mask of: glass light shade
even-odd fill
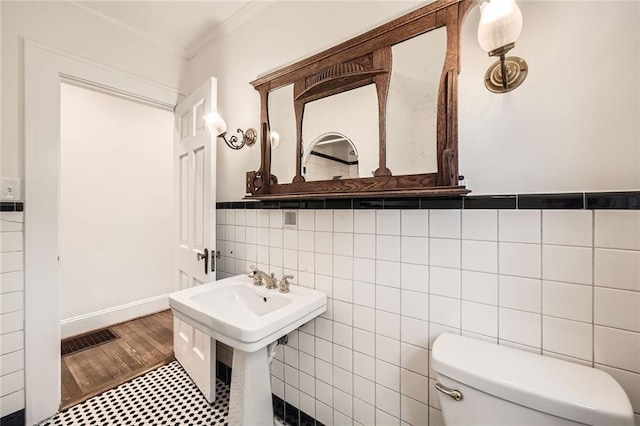
[[[225,133],[227,129],[227,125],[221,116],[216,112],[211,112],[205,115],[205,121],[210,132],[216,136],[220,136]]]
[[[490,52],[496,49],[515,42],[519,36],[522,30],[523,21],[521,12],[514,0],[491,0],[488,2],[484,2],[480,5],[481,15],[478,31],[478,41],[483,50]]]
[[[270,134],[270,141],[271,149],[275,149],[279,146],[281,135],[276,131],[271,131]]]

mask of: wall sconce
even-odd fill
[[[255,129],[249,127],[244,133],[242,129],[237,129],[237,133],[241,134],[241,142],[238,141],[238,137],[234,135],[227,139],[226,135],[227,125],[221,116],[216,112],[212,112],[205,115],[205,121],[211,133],[216,135],[217,137],[221,137],[231,149],[238,150],[246,145],[250,147],[254,145],[257,140],[257,133]]]
[[[505,57],[506,53],[513,48],[522,30],[523,21],[521,12],[514,0],[491,0],[488,2],[484,2],[480,5],[481,15],[478,31],[478,40],[481,47],[491,56],[499,56],[499,60],[490,67],[485,74],[485,85],[490,92],[497,93],[504,93],[514,90],[522,84],[528,74],[528,64],[520,57]]]

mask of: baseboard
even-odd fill
[[[321,422],[317,420],[303,411],[286,402],[279,397],[272,393],[272,401],[274,412],[274,424],[279,426],[284,425],[313,426],[325,426]]]
[[[62,339],[72,336],[103,328],[139,317],[161,311],[169,308],[168,298],[168,294],[164,294],[146,299],[78,316],[66,319],[61,321],[61,335]]]
[[[25,411],[26,410],[22,409],[18,411],[0,418],[0,424],[3,426],[25,426]]]

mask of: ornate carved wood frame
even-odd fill
[[[248,172],[246,181],[248,198],[267,199],[339,198],[344,197],[439,195],[465,194],[469,192],[464,186],[458,186],[457,82],[460,66],[460,32],[463,20],[475,0],[439,0],[352,39],[308,58],[259,78],[251,83],[261,96],[261,165],[258,171]],[[386,164],[386,105],[392,66],[391,46],[443,26],[447,33],[447,48],[439,86],[437,106],[437,161],[438,171],[434,173],[393,176]],[[378,99],[379,127],[379,166],[372,177],[352,179],[306,182],[301,174],[302,142],[302,123],[306,103],[369,84],[375,84]],[[271,149],[269,140],[268,92],[289,84],[295,85],[293,99],[296,121],[297,140],[295,158],[290,159],[296,162],[296,175],[291,183],[279,183],[277,177],[271,175]]]

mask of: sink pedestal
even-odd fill
[[[254,352],[245,352],[235,348],[233,352],[233,363],[231,383],[231,390],[229,408],[229,425],[234,426],[274,426],[274,418],[267,348],[266,346]]]

